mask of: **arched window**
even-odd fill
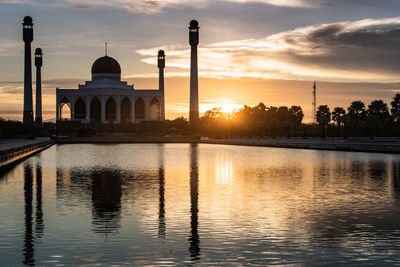
[[[153,98],[150,104],[150,120],[161,120],[161,107],[160,103],[157,98]]]
[[[80,97],[76,100],[75,104],[74,113],[74,118],[78,120],[85,120],[86,118],[86,105],[82,98]]]
[[[109,97],[106,102],[106,108],[105,106],[106,116],[106,120],[111,123],[113,123],[116,119],[116,102],[113,97]]]
[[[96,123],[100,123],[101,121],[101,104],[100,100],[96,97],[94,97],[91,102],[90,105],[90,119],[91,121],[95,121]]]
[[[128,97],[124,97],[121,103],[121,122],[131,121],[131,102]]]
[[[58,109],[59,107],[59,119],[66,120],[70,120],[71,118],[71,104],[69,100],[65,97],[63,97],[62,100],[61,99]]]
[[[141,120],[145,119],[145,104],[142,98],[140,98],[136,101],[135,106],[135,120]]]

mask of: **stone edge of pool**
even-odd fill
[[[44,150],[50,147],[55,144],[55,140],[49,140],[42,141],[44,140],[31,141],[26,144],[19,144],[14,147],[8,148],[0,151],[0,172],[6,171],[18,163]]]

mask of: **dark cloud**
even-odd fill
[[[276,34],[262,39],[253,39],[211,44],[199,48],[200,64],[200,70],[203,74],[215,77],[226,75],[236,77],[250,77],[296,79],[317,79],[337,81],[400,81],[400,49],[400,17],[390,19],[369,19],[351,22],[347,22],[310,26]],[[186,69],[190,66],[187,61],[189,53],[188,49],[174,46],[162,48],[167,51],[169,64]],[[154,54],[157,48],[143,49],[136,51],[141,55],[149,57],[143,60],[148,63],[152,62],[150,55]]]

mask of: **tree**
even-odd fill
[[[397,126],[399,126],[400,122],[400,93],[397,93],[394,97],[392,102],[391,103],[391,113],[393,121],[396,125]]]
[[[390,119],[390,116],[387,104],[385,103],[381,100],[377,100],[370,102],[372,103],[368,106],[367,117],[368,125],[369,125],[371,129],[371,138],[375,132],[376,135],[380,135],[381,131],[381,129],[384,129],[386,125],[387,126]]]
[[[291,109],[290,107],[289,111],[290,120],[294,126],[294,129],[295,135],[296,137],[297,129],[301,124],[302,121],[304,117],[304,114],[302,109],[301,106],[291,106]]]
[[[316,116],[317,117],[317,121],[321,129],[322,137],[323,138],[327,137],[326,136],[326,127],[330,121],[331,119],[331,115],[329,107],[326,105],[320,105],[318,108]]]
[[[284,106],[282,106],[278,108],[277,114],[277,118],[279,122],[279,126],[282,136],[285,132],[288,138],[291,136],[290,135],[290,116],[288,107]]]
[[[341,107],[335,107],[332,113],[332,119],[336,124],[338,128],[338,136],[342,135],[341,134],[341,128],[343,124],[344,126],[346,115],[346,111]]]
[[[361,132],[361,128],[365,125],[366,115],[366,109],[365,104],[361,101],[355,101],[351,103],[351,104],[348,108],[348,112],[347,117],[349,121],[349,123],[354,130],[354,131],[358,136]]]
[[[361,101],[355,101],[351,103],[351,104],[348,108],[348,118],[357,125],[360,126],[361,123],[365,120],[366,116],[366,110],[365,104]]]

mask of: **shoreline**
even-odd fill
[[[400,154],[400,138],[383,138],[371,140],[369,138],[353,139],[326,139],[312,138],[306,139],[294,138],[290,139],[282,138],[241,138],[219,139],[202,139],[191,137],[138,137],[116,136],[109,136],[107,137],[68,138],[56,138],[56,144],[80,144],[84,143],[97,144],[113,144],[136,143],[141,143],[148,144],[153,143],[157,144],[166,143],[212,144],[225,145],[252,146],[263,147],[285,148],[296,149],[325,150],[332,151],[359,152],[373,153]]]
[[[11,143],[0,143],[0,172],[3,172],[9,169],[13,166],[22,161],[50,147],[55,144],[55,141],[48,138],[42,138],[34,140],[25,139],[7,140]]]

